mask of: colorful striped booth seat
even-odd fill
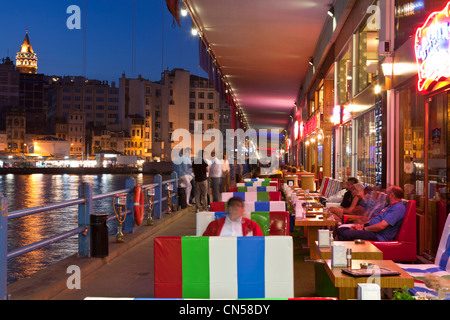
[[[278,183],[276,182],[239,182],[235,184],[237,185],[235,186],[240,187],[247,187],[264,186],[275,186],[277,189],[278,187]]]
[[[238,197],[245,201],[253,202],[258,201],[281,201],[281,192],[277,191],[278,192],[223,192],[221,195],[221,200],[223,201],[227,201],[231,198],[234,197]]]
[[[286,211],[286,201],[258,201],[254,202],[248,201],[244,201],[244,212],[248,213],[252,212],[269,211]],[[223,212],[227,211],[227,202],[212,202],[210,205],[210,210],[214,212]]]
[[[403,220],[402,225],[394,241],[371,241],[377,248],[383,252],[383,259],[401,262],[413,262],[417,260],[417,247],[416,224],[416,202],[412,200],[404,201],[406,208],[405,216]]]
[[[324,196],[328,185],[328,183],[331,179],[332,178],[324,177],[322,180],[321,187],[320,185],[319,193],[323,196]]]
[[[282,179],[274,178],[246,178],[242,181],[249,183],[247,182],[257,183],[261,183],[259,182],[265,183],[270,182],[270,185],[274,185],[276,183],[277,188],[279,191]]]
[[[450,213],[447,217],[445,228],[443,230],[439,245],[435,259],[434,264],[397,264],[408,273],[415,278],[414,288],[409,289],[411,294],[413,295],[420,293],[427,295],[438,296],[436,291],[426,287],[423,281],[425,274],[430,273],[443,277],[450,280]],[[450,299],[449,293],[446,299]]]
[[[275,186],[244,186],[240,187],[230,187],[228,188],[228,192],[275,192],[277,191],[277,187]]]
[[[322,192],[323,196],[327,198],[338,193],[341,189],[341,187],[342,181],[330,178],[327,185],[326,189]]]
[[[204,237],[187,236],[183,237],[156,237],[154,241],[154,298],[194,299],[254,299],[277,298],[292,298],[294,294],[293,259],[293,242],[291,236],[267,237]]]
[[[262,231],[264,236],[268,236],[289,235],[290,230],[289,227],[289,212],[285,211],[276,211],[272,212],[258,212],[244,213],[244,217],[252,220],[258,223]],[[207,227],[211,221],[221,218],[226,216],[227,212],[198,212],[196,215],[196,236],[202,236]]]

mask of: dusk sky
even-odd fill
[[[8,56],[14,60],[24,39],[27,27],[31,44],[38,58],[38,73],[61,76],[68,75],[75,76],[83,74],[83,30],[68,29],[66,23],[71,14],[66,13],[68,6],[78,5],[83,13],[83,0],[22,0],[18,2],[2,2],[0,10],[0,59]],[[136,65],[135,78],[140,74],[145,78],[154,81],[160,80],[162,69],[184,68],[194,74],[207,77],[198,64],[198,38],[191,35],[191,20],[189,16],[181,18],[181,29],[167,9],[165,0],[134,0],[137,5],[136,28]],[[132,0],[87,0],[87,19],[86,76],[90,79],[117,81],[125,71],[127,77],[132,77],[132,23],[133,19]],[[164,43],[164,53],[161,51]]]

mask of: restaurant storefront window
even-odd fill
[[[358,92],[362,91],[378,79],[378,69],[379,58],[378,54],[379,48],[379,34],[378,30],[368,26],[366,22],[359,30],[357,34],[358,50],[357,66],[358,70]]]
[[[374,109],[360,116],[356,119],[357,135],[357,178],[362,183],[374,186],[375,185],[376,165],[375,159],[376,141],[375,118],[375,109]]]
[[[352,176],[352,123],[351,121],[341,127],[342,142],[341,147],[341,162],[339,170],[339,177],[341,181],[345,181],[348,178]]]
[[[345,51],[342,57],[338,61],[337,75],[338,83],[337,81],[338,100],[338,104],[341,105],[347,103],[352,96],[352,81],[353,77],[352,72],[352,66],[351,43]]]
[[[428,152],[429,158],[428,163],[429,191],[429,198],[439,200],[444,196],[444,190],[447,186],[448,178],[447,157],[448,145],[448,124],[447,120],[448,118],[449,98],[450,93],[443,93],[431,98],[429,108],[429,115]]]
[[[422,6],[410,7],[404,1],[396,0],[396,45],[394,73],[396,96],[400,113],[400,126],[399,183],[405,190],[405,197],[416,201],[418,228],[418,254],[428,253],[432,257],[436,254],[446,218],[449,212],[448,192],[449,188],[449,124],[450,77],[448,77],[448,64],[443,63],[449,60],[449,51],[440,49],[449,47],[449,38],[445,36],[448,24],[448,1],[424,1]],[[399,67],[408,64],[416,66],[416,70],[403,76]]]

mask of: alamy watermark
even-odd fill
[[[194,135],[186,129],[176,129],[172,134],[172,141],[180,141],[172,149],[171,157],[174,164],[178,165],[182,163],[201,163],[202,157],[197,156],[200,150],[209,156],[213,151],[218,159],[222,159],[224,150],[230,164],[263,164],[261,171],[262,174],[269,174],[275,171],[279,168],[279,153],[277,152],[280,148],[280,132],[276,129],[271,129],[270,132],[266,129],[248,129],[245,131],[242,129],[227,129],[225,133],[225,139],[223,132],[217,129],[209,129],[202,133],[202,121],[194,121]],[[204,142],[212,141],[204,148]],[[194,159],[191,158],[191,150],[193,149]]]
[[[79,266],[74,265],[70,265],[67,269],[66,274],[71,274],[68,278],[66,282],[66,284],[67,288],[71,290],[76,289],[81,289],[81,270]]]
[[[77,29],[77,30],[81,29],[81,10],[79,6],[75,5],[71,5],[67,8],[66,13],[70,15],[66,21],[66,25],[69,30]]]

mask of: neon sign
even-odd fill
[[[308,135],[312,133],[318,128],[320,127],[320,114],[315,114],[306,124],[304,130],[305,135]]]
[[[299,129],[299,125],[298,121],[295,121],[294,126],[294,140],[298,140]]]
[[[300,124],[299,128],[300,134],[300,139],[303,139],[304,135],[305,123],[302,121]]]
[[[340,105],[337,105],[333,108],[333,112],[330,120],[333,125],[337,125],[341,123],[341,107]]]
[[[418,90],[430,92],[441,88],[450,84],[450,1],[442,11],[434,12],[430,15],[423,26],[417,29],[415,37],[415,53],[418,70]]]

